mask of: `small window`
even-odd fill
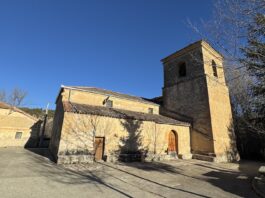
[[[16,132],[15,137],[15,139],[21,139],[22,135],[22,132]]]
[[[186,64],[185,63],[181,63],[180,65],[179,63],[179,77],[185,77],[186,75]]]
[[[216,77],[218,77],[217,70],[217,66],[214,60],[212,60],[212,65],[213,75]]]
[[[111,100],[107,100],[106,103],[106,107],[111,108],[113,107],[113,101]]]
[[[153,114],[153,108],[148,108],[148,112],[149,114]]]

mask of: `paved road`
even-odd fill
[[[237,164],[217,164],[193,160],[184,160],[172,161],[165,163],[138,163],[122,164],[98,163],[91,166],[79,165],[58,166],[46,158],[27,150],[15,148],[0,149],[0,198],[7,198],[73,198],[104,197],[200,197],[206,198],[211,197],[247,197],[256,198],[256,194],[251,190],[250,179],[257,169],[259,164],[248,162]]]

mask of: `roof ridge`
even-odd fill
[[[33,116],[27,113],[19,108],[15,106],[13,106],[5,102],[1,101],[0,102],[0,107],[1,109],[1,105],[2,103],[5,107],[2,106],[2,108],[11,109],[12,109],[17,112],[21,113],[27,116],[36,121],[40,119],[36,118]]]
[[[166,58],[161,59],[161,62],[166,62],[170,59],[183,54],[185,50],[188,51],[186,50],[191,50],[195,48],[200,45],[201,47],[205,47],[206,49],[211,51],[211,50],[218,54],[222,58],[224,57],[223,54],[216,49],[215,48],[210,42],[204,39],[199,39],[201,40],[198,40],[189,44],[188,44],[185,46],[172,53],[165,57]]]
[[[128,94],[119,92],[106,89],[102,88],[86,86],[69,86],[61,85],[61,88],[75,89],[84,91],[93,92],[107,95],[111,95],[115,97],[132,97],[126,99],[137,99],[142,102],[149,103],[154,105],[159,106],[159,105],[151,101],[144,97],[132,95],[133,94]],[[103,92],[104,92],[106,93],[101,93]],[[100,93],[101,90],[102,92]],[[93,89],[95,90],[92,90]],[[110,93],[107,93],[108,92]],[[118,95],[115,95],[116,94]]]

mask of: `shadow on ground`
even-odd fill
[[[242,161],[238,163],[232,165],[237,167],[237,169],[233,169],[224,167],[221,165],[229,165],[227,164],[214,164],[206,162],[200,161],[195,161],[195,163],[191,163],[189,166],[194,166],[192,170],[186,171],[187,166],[182,167],[178,167],[167,163],[157,162],[133,163],[123,163],[119,165],[123,166],[127,166],[139,169],[145,171],[166,173],[169,174],[176,174],[193,179],[206,182],[223,190],[232,194],[242,197],[251,197],[255,196],[255,195],[251,188],[251,184],[252,178],[256,175],[259,168],[261,164],[259,163],[248,161]],[[148,181],[149,182],[154,182],[139,176],[123,170],[115,168],[124,173],[132,175]],[[162,186],[167,187],[166,185],[155,182],[157,184]],[[109,165],[103,164],[106,166],[111,166]],[[188,192],[192,194],[194,193]],[[110,167],[114,168],[113,166]]]
[[[36,163],[41,163],[41,166],[32,166],[32,164],[28,165],[32,171],[37,172],[42,175],[52,180],[60,183],[72,185],[87,184],[92,184],[99,191],[101,191],[101,186],[106,187],[126,197],[134,197],[129,194],[127,190],[122,187],[109,181],[112,179],[119,180],[119,182],[130,186],[154,195],[161,197],[165,197],[162,193],[156,192],[145,187],[145,185],[153,185],[157,188],[164,188],[171,191],[182,192],[187,194],[196,196],[201,197],[207,198],[209,197],[198,193],[170,186],[157,181],[160,179],[154,180],[150,179],[136,174],[129,171],[126,171],[117,167],[113,164],[103,163],[96,163],[90,166],[94,166],[101,167],[98,169],[91,170],[85,169],[87,170],[78,171],[66,168],[63,166],[54,164],[54,163],[49,161],[43,162],[43,156],[33,155],[32,158]],[[119,175],[125,175],[126,176],[133,177],[133,179],[137,179],[138,183],[145,184],[140,186],[126,179],[122,179]],[[78,165],[79,167],[82,166],[87,167],[87,165]],[[34,154],[40,153],[34,150]],[[160,168],[161,171],[167,171]]]
[[[195,184],[205,182],[220,189],[223,191],[242,197],[255,197],[254,193],[251,189],[251,178],[255,175],[260,164],[253,162],[241,162],[237,164],[232,164],[232,168],[227,164],[215,164],[207,162],[192,160],[181,160],[173,162],[163,162],[127,163],[112,164],[110,163],[102,163],[98,162],[91,165],[70,165],[73,167],[79,167],[76,169],[70,169],[47,160],[44,163],[43,156],[50,160],[51,157],[47,151],[34,149],[29,151],[36,153],[31,158],[40,166],[32,166],[32,164],[28,164],[29,168],[54,181],[61,183],[73,185],[84,184],[90,184],[99,191],[101,191],[102,186],[112,190],[126,197],[132,197],[129,191],[120,184],[123,184],[147,192],[160,197],[164,197],[164,194],[158,190],[152,190],[155,189],[161,189],[184,193],[190,196],[206,197],[211,197],[206,193],[199,193],[193,188]],[[182,185],[179,187],[172,186],[172,184],[161,181],[159,177],[148,176],[148,171],[153,175],[158,174],[169,175],[173,178],[178,177],[182,181],[190,180],[192,182],[188,185]],[[153,189],[148,188],[149,184]]]
[[[46,158],[51,161],[54,162],[55,162],[55,160],[49,151],[49,149],[47,148],[24,148],[27,150],[31,152]]]

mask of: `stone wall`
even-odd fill
[[[222,56],[217,52],[208,44],[204,41],[200,41],[187,47],[164,59],[163,58],[165,81],[165,85],[163,89],[163,100],[165,108],[175,111],[186,116],[191,117],[193,121],[192,125],[191,142],[192,152],[202,154],[215,154],[220,160],[218,161],[227,161],[234,157],[236,149],[235,143],[233,139],[233,133],[231,107],[228,88],[225,81],[224,71],[222,63]],[[183,62],[186,62],[187,74],[184,78],[178,75],[179,63]],[[215,77],[213,73],[213,60],[215,63],[218,77]]]
[[[99,106],[104,106],[103,102],[108,96],[101,94],[93,93],[85,91],[75,90],[64,88],[62,95],[62,100],[65,101],[70,101],[75,103],[92,105]],[[110,96],[109,99],[113,101],[113,106],[114,108],[127,110],[139,112],[148,113],[148,108],[153,108],[153,113],[158,115],[159,111],[159,105],[146,101],[147,102],[140,102],[132,100]]]
[[[9,109],[0,109],[0,147],[5,147],[16,146],[23,147],[27,145],[29,146],[33,146],[37,143],[39,130],[39,126],[38,121],[27,116],[19,112],[14,111]],[[17,132],[22,132],[22,135],[20,139],[16,139],[15,137]]]
[[[228,88],[226,84],[222,59],[220,55],[210,48],[203,47],[204,70],[206,75],[208,95],[209,95],[209,106],[211,118],[211,122],[213,134],[214,144],[214,151],[219,161],[230,161],[236,159],[240,159],[237,152],[234,134],[233,125],[232,113],[229,92]],[[216,63],[218,77],[213,76],[212,60]]]
[[[156,154],[151,156],[155,159],[165,159],[167,154],[168,140],[168,135],[171,130],[174,130],[178,135],[178,146],[179,156],[183,158],[190,158],[190,131],[189,126],[179,126],[163,124],[158,124],[153,122],[145,121],[129,120],[98,116],[69,113],[64,113],[64,118],[58,152],[58,163],[63,163],[86,162],[90,162],[94,152],[93,141],[94,136],[105,137],[105,149],[104,153],[106,161],[116,161],[121,153],[131,152],[136,149],[146,154]]]
[[[63,97],[59,96],[56,106],[55,115],[54,115],[52,131],[51,136],[50,142],[49,149],[55,160],[57,160],[57,159],[61,135],[62,125],[63,127],[64,115],[64,111],[61,98]]]
[[[165,85],[163,91],[163,103],[165,108],[176,112],[185,116],[193,118],[192,128],[191,139],[191,148],[194,153],[214,153],[213,141],[210,118],[210,113],[208,100],[207,83],[204,72],[203,66],[202,53],[201,48],[193,47],[184,51],[186,53],[181,53],[177,56],[175,56],[165,62],[164,61]],[[186,77],[181,77],[178,75],[179,63],[183,63],[181,62],[185,62],[186,66]]]

